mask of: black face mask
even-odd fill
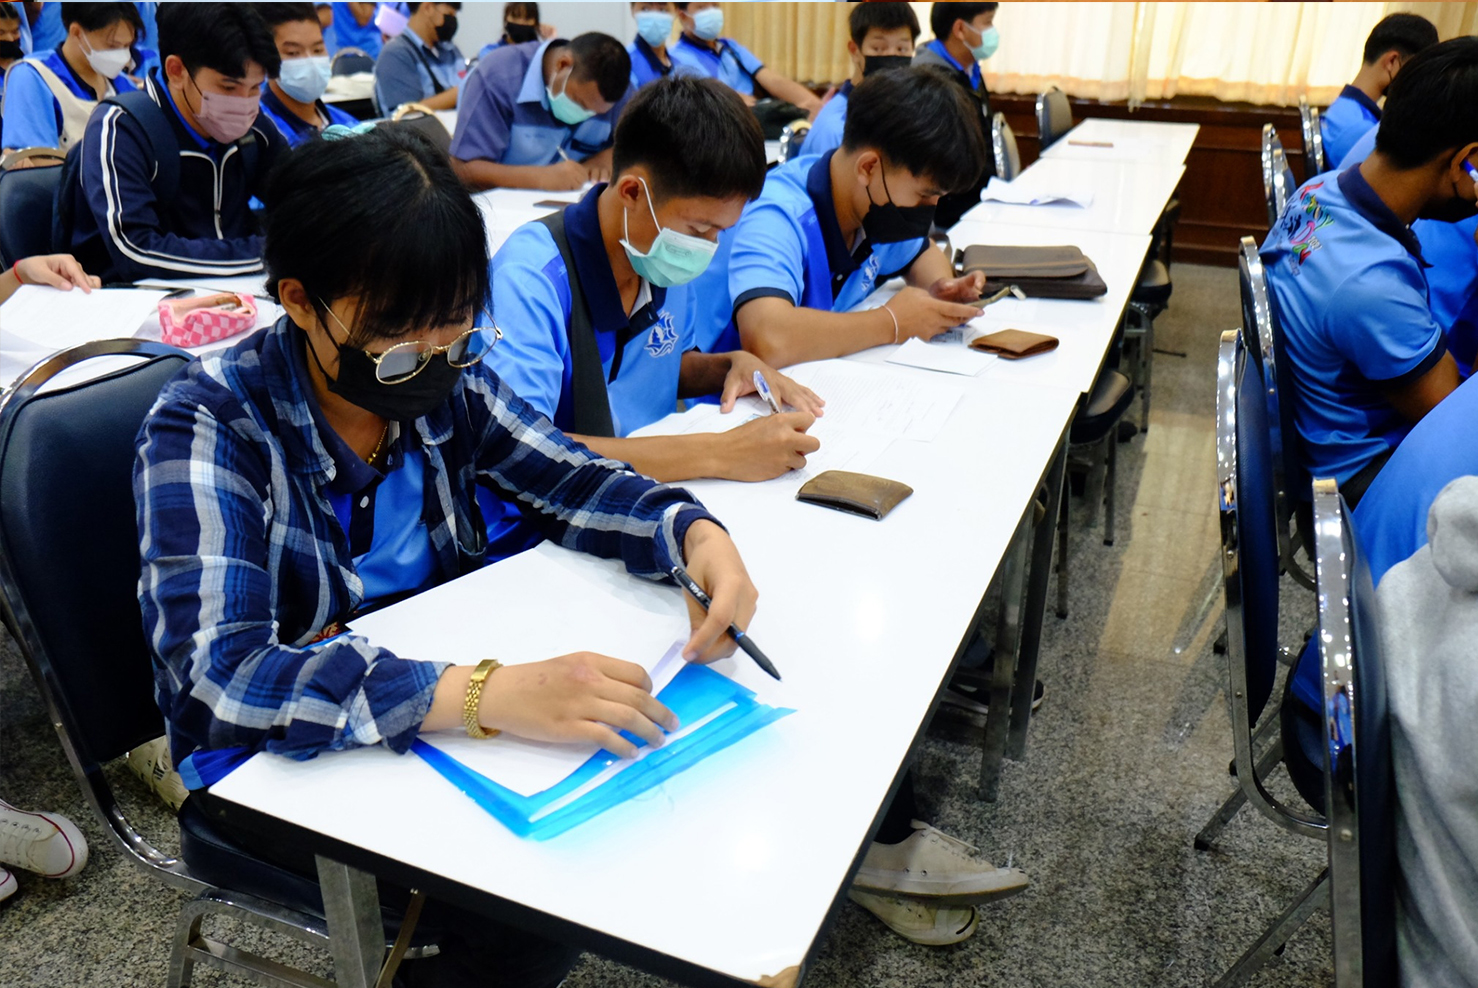
[[[24,57],[24,53],[18,40],[12,41],[0,41],[0,59],[9,60],[20,59]]]
[[[362,349],[333,341],[339,356],[338,378],[329,377],[310,339],[304,332],[305,344],[324,375],[330,392],[367,411],[393,421],[409,422],[427,415],[447,400],[461,376],[461,369],[450,365],[444,353],[434,354],[422,370],[409,380],[395,384],[385,384],[376,377],[376,364],[369,354]]]
[[[891,243],[907,241],[926,237],[931,229],[936,209],[935,205],[920,205],[912,207],[901,207],[892,202],[890,193],[887,189],[886,176],[884,171],[883,182],[888,201],[880,204],[872,201],[870,187],[868,193],[871,205],[867,214],[863,217],[862,226],[868,240],[874,243]]]
[[[520,44],[538,40],[538,32],[537,25],[510,23],[505,23],[505,35],[512,44]]]
[[[445,16],[443,23],[436,30],[439,42],[447,42],[451,41],[457,32],[458,24],[457,16],[449,14]]]
[[[909,56],[885,55],[887,56],[865,55],[863,73],[865,78],[873,75],[878,72],[910,68],[913,59]]]

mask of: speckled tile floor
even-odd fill
[[[979,754],[968,745],[930,736],[917,761],[919,799],[934,822],[1002,862],[1008,857],[1034,880],[1028,893],[985,909],[977,935],[955,948],[927,949],[900,940],[859,908],[847,905],[807,978],[807,986],[948,986],[1126,988],[1210,985],[1322,866],[1323,849],[1244,810],[1207,854],[1192,849],[1192,837],[1231,789],[1225,770],[1231,749],[1221,687],[1224,666],[1211,647],[1221,617],[1213,494],[1213,395],[1216,338],[1239,319],[1233,270],[1176,265],[1174,307],[1157,324],[1160,353],[1156,358],[1152,428],[1120,449],[1118,544],[1103,547],[1100,528],[1072,532],[1072,609],[1066,621],[1047,615],[1040,674],[1049,693],[1034,722],[1027,760],[1007,765],[998,803],[984,805],[974,796]],[[0,796],[19,805],[66,812],[92,841],[92,860],[77,878],[55,883],[21,873],[19,893],[0,907],[0,986],[161,986],[181,895],[143,874],[110,845],[87,810],[14,647],[0,640]],[[1318,915],[1251,984],[1256,988],[1316,988],[1332,984],[1327,921]],[[664,981],[589,955],[568,981],[568,988],[654,988]],[[124,771],[116,781],[143,831],[168,846],[174,823]],[[328,959],[282,938],[232,930],[240,940],[328,975]],[[1283,640],[1294,641],[1312,621],[1312,596],[1289,590]],[[198,984],[238,984],[202,970]]]

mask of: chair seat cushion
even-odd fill
[[[1148,261],[1142,269],[1139,278],[1131,295],[1131,301],[1163,309],[1167,307],[1173,290],[1171,279],[1167,267],[1160,261],[1155,259]]]
[[[1117,423],[1133,402],[1134,392],[1130,379],[1118,371],[1106,370],[1098,379],[1084,406],[1075,417],[1070,430],[1069,440],[1072,445],[1084,445],[1101,441]]]

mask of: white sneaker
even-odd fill
[[[85,866],[88,856],[87,843],[78,828],[65,816],[52,813],[36,813],[20,810],[0,800],[0,863],[25,869],[50,878],[65,878],[76,874]]]
[[[174,768],[166,738],[160,737],[128,752],[126,759],[128,767],[167,805],[177,813],[190,793]]]
[[[18,884],[13,874],[6,869],[0,868],[0,901],[4,901],[14,894],[18,887]]]
[[[870,912],[896,933],[913,942],[925,945],[938,946],[959,943],[972,935],[978,927],[978,912],[974,906],[940,906],[916,900],[873,895],[855,889],[849,890],[849,898]]]
[[[968,904],[981,903],[1017,894],[1028,888],[1029,880],[1025,873],[1016,868],[998,868],[988,861],[970,855],[976,848],[916,819],[912,824],[915,832],[899,844],[872,843],[854,882],[855,887],[875,893],[927,898],[937,903]]]

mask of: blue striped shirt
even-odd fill
[[[286,318],[271,328],[193,362],[165,387],[140,431],[134,481],[143,568],[139,590],[145,628],[155,659],[156,698],[168,721],[173,758],[191,785],[210,784],[205,768],[230,751],[269,751],[304,760],[322,751],[380,744],[403,753],[416,737],[446,663],[402,658],[352,633],[321,641],[326,630],[354,615],[365,594],[346,536],[327,495],[337,469],[312,416],[307,383],[295,375],[290,347],[303,346],[303,334]],[[483,566],[487,540],[475,493],[480,486],[501,490],[519,501],[525,516],[549,538],[570,549],[624,561],[629,573],[661,580],[680,556],[687,527],[709,516],[689,493],[634,474],[627,465],[599,457],[565,436],[512,392],[485,364],[466,369],[447,403],[405,427],[401,441],[419,447],[425,462],[423,516],[436,559],[436,584]],[[556,619],[570,605],[551,587],[549,615],[521,615],[524,620]]]

